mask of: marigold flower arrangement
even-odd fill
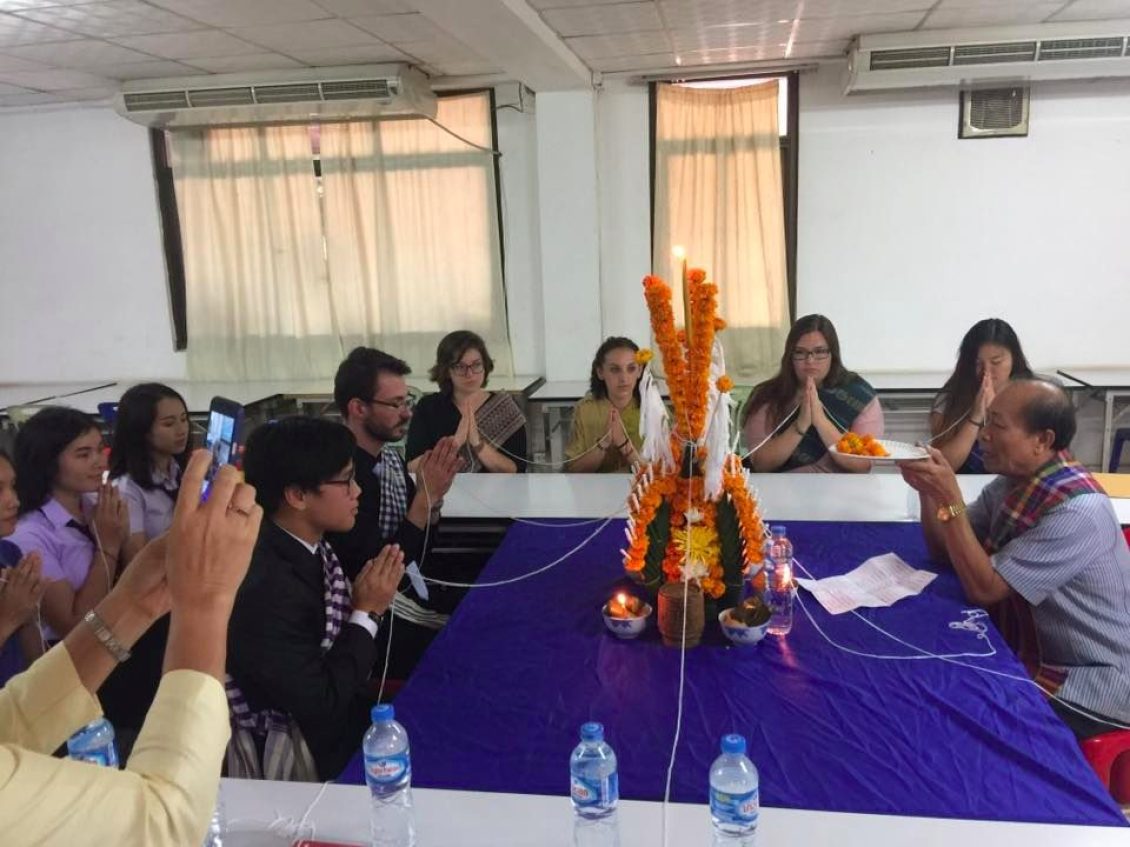
[[[628,545],[623,551],[625,571],[654,592],[665,582],[697,581],[706,597],[715,600],[729,593],[735,603],[745,574],[752,574],[757,587],[763,590],[762,547],[765,534],[756,501],[748,487],[748,475],[730,445],[731,378],[726,375],[721,346],[715,336],[726,324],[716,316],[718,290],[701,269],[683,271],[688,329],[676,330],[671,287],[657,276],[644,277],[643,286],[654,336],[662,361],[672,408],[670,420],[649,369],[642,380],[641,430],[645,441],[629,498],[630,517],[626,531]],[[651,350],[641,350],[636,361],[651,360]]]

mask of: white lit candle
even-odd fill
[[[688,347],[690,345],[692,336],[690,298],[689,283],[687,269],[686,251],[684,247],[677,245],[672,248],[672,255],[681,263],[681,272],[682,294],[684,309],[684,321]]]

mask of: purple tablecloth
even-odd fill
[[[707,772],[723,733],[738,732],[749,738],[751,756],[760,771],[762,802],[769,806],[850,812],[1125,826],[1125,819],[1086,764],[1071,733],[1058,721],[1033,685],[930,659],[895,660],[857,657],[831,645],[799,606],[793,631],[782,640],[771,636],[755,648],[729,647],[710,620],[702,646],[687,652],[683,725],[671,794],[674,801],[706,802]],[[598,609],[623,578],[619,559],[623,522],[616,521],[566,562],[539,576],[510,586],[473,590],[432,646],[394,705],[411,738],[414,784],[423,787],[566,795],[569,757],[582,721],[600,720],[618,756],[621,796],[632,799],[661,800],[676,714],[679,651],[661,646],[653,621],[639,641],[619,641],[606,632]],[[940,654],[997,652],[992,657],[960,659],[978,667],[1023,677],[1023,669],[991,626],[988,644],[968,631],[951,628],[967,608],[953,574],[943,573],[919,596],[862,615],[907,642]],[[819,577],[846,572],[870,556],[893,550],[915,566],[929,566],[917,524],[795,523],[788,525],[798,559]],[[482,582],[509,578],[546,564],[583,540],[595,526],[544,528],[515,524],[481,576]],[[800,600],[827,637],[852,650],[888,656],[917,655],[851,615],[830,616],[802,591]],[[354,759],[341,780],[362,783],[361,763]]]

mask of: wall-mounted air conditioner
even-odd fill
[[[437,102],[424,74],[406,65],[390,64],[185,77],[125,82],[115,100],[115,107],[122,116],[144,125],[171,129],[202,126],[223,126],[280,123],[345,121],[381,117],[436,116]]]
[[[971,87],[1048,80],[1087,79],[1130,76],[1130,21],[1120,20],[1004,27],[877,34],[858,37],[850,49],[845,93],[865,91],[944,86]]]

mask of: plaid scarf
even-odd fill
[[[225,688],[232,725],[232,737],[226,755],[228,777],[298,781],[317,781],[316,768],[297,723],[285,712],[268,708],[253,713],[244,694],[230,675],[225,676]],[[320,644],[323,655],[331,648],[351,612],[350,589],[339,560],[329,544],[322,540],[316,549],[322,565],[325,609],[325,630]],[[257,739],[265,739],[261,761],[258,750]]]
[[[1049,510],[1079,495],[1105,492],[1092,475],[1067,450],[1059,452],[1026,483],[1014,487],[1002,503],[984,547],[991,556],[1036,525]],[[1053,694],[1061,687],[1066,678],[1066,670],[1042,663],[1037,630],[1030,605],[1018,594],[1014,592],[989,610],[990,616],[1006,641],[1017,655],[1033,679],[1047,692]]]
[[[1093,476],[1064,449],[1058,453],[1027,482],[1014,488],[1001,504],[1002,520],[997,523],[985,543],[985,549],[991,554],[1000,550],[1008,543],[1036,525],[1047,511],[1076,496],[1091,493],[1105,493]]]
[[[408,497],[405,465],[400,455],[396,450],[385,447],[381,451],[372,470],[380,481],[380,494],[378,520],[378,526],[383,538],[393,538],[405,518],[408,508]]]

